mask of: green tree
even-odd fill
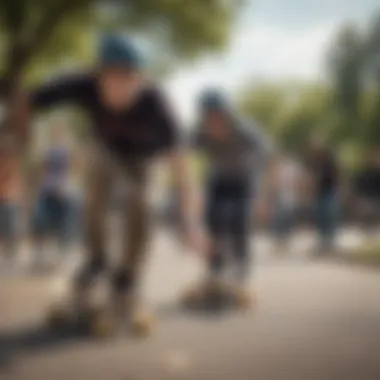
[[[363,96],[364,110],[363,108],[364,118],[363,133],[364,143],[368,146],[380,146],[380,65],[380,12],[374,16],[374,17],[370,23],[366,41],[366,71],[367,85],[366,92]]]
[[[275,129],[275,136],[279,142],[279,145],[289,151],[300,153],[304,150],[310,140],[316,137],[325,139],[329,139],[331,134],[331,126],[328,121],[327,116],[327,92],[326,87],[314,83],[304,84],[304,86],[299,91],[296,97],[288,105],[283,111],[277,121],[277,125]],[[292,97],[296,96],[293,94]]]
[[[2,44],[0,85],[3,98],[22,81],[28,70],[41,66],[41,62],[46,62],[48,67],[58,61],[70,63],[75,58],[84,59],[83,55],[88,56],[88,38],[96,33],[99,27],[110,29],[116,28],[139,33],[142,38],[147,37],[151,45],[159,55],[174,60],[193,57],[205,50],[220,48],[227,39],[229,28],[241,4],[241,0],[121,0],[117,1],[75,0],[0,0],[0,37]]]
[[[268,131],[279,146],[291,151],[301,151],[305,144],[316,131],[329,137],[332,126],[326,121],[328,102],[328,93],[326,86],[315,83],[293,83],[250,85],[239,94],[240,102],[239,100],[240,108],[246,114],[257,121]]]
[[[369,27],[369,31],[367,36],[366,47],[366,57],[368,61],[368,73],[369,78],[375,86],[379,89],[380,87],[380,11],[374,17],[371,22]]]
[[[328,57],[328,70],[333,88],[333,94],[334,106],[347,116],[347,119],[356,120],[359,114],[360,98],[363,82],[362,83],[363,68],[365,57],[365,51],[363,41],[363,37],[359,32],[355,25],[348,24],[342,28],[337,37],[332,45],[330,53]]]
[[[266,83],[262,83],[260,84],[256,84],[248,85],[238,96],[238,104],[243,113],[249,116],[255,120],[265,128],[270,131],[272,130],[276,122],[276,119],[285,104],[285,89],[280,84]]]
[[[336,148],[348,167],[356,165],[368,147],[380,147],[380,12],[370,20],[367,30],[361,29],[352,24],[344,25],[333,40],[326,58],[326,83],[277,83],[257,85],[250,85],[240,93],[240,105],[245,112],[267,126],[278,145],[292,152],[301,152],[311,137],[320,137]]]

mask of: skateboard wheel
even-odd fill
[[[204,293],[213,295],[222,293],[225,290],[223,284],[219,282],[213,281],[215,282],[210,282],[205,285],[204,286]]]
[[[89,318],[89,331],[90,335],[99,338],[105,338],[110,336],[115,333],[115,323],[113,319],[110,314],[99,311],[95,311]]]
[[[214,299],[212,298],[218,297],[218,298],[227,296],[230,292],[230,291],[229,287],[225,284],[219,281],[216,281],[208,283],[203,287],[203,293],[207,299],[208,298]]]
[[[181,302],[185,307],[192,307],[199,303],[201,297],[201,293],[196,287],[189,289],[186,291],[182,297]]]
[[[235,295],[234,295],[237,308],[241,310],[247,310],[251,308],[253,304],[254,300],[254,298],[252,294],[251,294],[247,291],[243,289],[238,289],[235,293]]]
[[[192,288],[186,291],[182,299],[182,303],[185,307],[192,308],[202,307],[207,304],[213,301],[221,299],[226,293],[227,289],[222,283],[218,282],[206,282]]]
[[[67,311],[61,308],[53,308],[49,313],[47,317],[47,324],[48,328],[54,330],[58,330],[65,327],[69,324],[69,315]]]
[[[131,327],[133,334],[137,336],[144,337],[148,336],[152,333],[154,325],[154,320],[153,316],[147,313],[140,312],[133,316],[131,323]]]

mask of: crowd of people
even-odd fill
[[[273,149],[270,159],[261,174],[261,186],[258,187],[252,203],[252,217],[253,223],[251,231],[252,235],[259,229],[269,234],[281,251],[288,251],[290,239],[296,232],[304,230],[315,230],[319,244],[315,247],[315,255],[326,255],[333,254],[336,249],[336,238],[340,227],[356,226],[367,232],[376,231],[380,221],[378,215],[380,200],[379,180],[380,176],[380,155],[377,149],[373,149],[360,167],[351,174],[347,174],[340,163],[338,158],[329,146],[318,140],[313,140],[305,143],[305,152],[297,155],[286,154],[279,149]],[[174,197],[171,195],[164,208],[168,220],[174,221],[176,217]]]
[[[380,159],[379,150],[375,148],[370,151],[361,166],[350,175],[343,168],[333,150],[324,144],[315,142],[309,144],[305,153],[292,160],[282,155],[274,160],[272,177],[274,182],[271,187],[274,190],[270,225],[275,236],[281,244],[294,228],[302,226],[314,227],[319,237],[320,244],[317,248],[317,253],[328,254],[334,251],[337,232],[340,226],[356,225],[366,232],[376,231],[380,221],[378,217],[380,194],[379,182],[380,176]]]
[[[337,159],[328,148],[321,143],[312,142],[304,155],[292,156],[271,147],[270,158],[260,172],[260,181],[265,184],[257,189],[249,204],[243,204],[241,209],[251,209],[255,228],[261,227],[270,233],[279,247],[286,248],[290,236],[301,227],[314,226],[320,238],[318,252],[327,254],[334,249],[334,239],[339,225],[352,221],[369,230],[376,227],[380,221],[378,217],[380,206],[380,153],[375,148],[369,152],[362,166],[349,181],[345,180]],[[17,258],[23,243],[27,243],[33,252],[34,263],[38,266],[42,264],[51,251],[50,241],[55,242],[62,258],[69,257],[70,253],[83,236],[83,182],[78,177],[84,176],[83,167],[78,170],[79,155],[77,150],[70,148],[67,125],[63,122],[54,120],[48,134],[48,141],[33,163],[31,173],[32,180],[24,181],[22,174],[25,170],[17,156],[12,140],[6,132],[2,131],[0,151],[1,158],[0,175],[0,233],[2,258],[11,261]],[[170,192],[170,187],[166,197],[170,200],[164,203],[164,217],[173,220],[178,210],[175,192]],[[200,154],[201,141],[199,134],[195,133],[190,139],[192,148],[198,149],[195,153]],[[228,170],[228,163],[224,162],[219,165],[224,170]],[[231,155],[231,161],[235,161],[237,157],[236,152]],[[214,208],[220,210],[224,208],[217,203]],[[213,218],[219,221],[224,218],[218,215]],[[163,214],[159,213],[159,220],[163,221]],[[209,182],[213,174],[208,172]],[[217,121],[216,131],[220,133]],[[254,126],[250,124],[251,133]],[[265,193],[264,197],[259,193]]]
[[[34,158],[28,157],[29,162],[23,163],[16,149],[16,145],[9,134],[3,131],[4,138],[0,139],[1,143],[0,154],[1,158],[0,173],[1,178],[0,187],[0,239],[2,258],[12,265],[17,263],[22,248],[27,245],[32,254],[33,266],[42,267],[51,262],[48,256],[52,256],[51,242],[55,244],[62,257],[68,256],[75,243],[79,241],[82,226],[81,219],[81,209],[82,205],[80,184],[75,179],[77,169],[74,160],[75,153],[69,147],[67,126],[60,121],[54,121],[48,133],[47,145]],[[26,170],[28,175],[24,176]]]
[[[83,235],[83,186],[78,178],[83,172],[78,173],[78,152],[69,148],[66,125],[61,122],[53,123],[46,146],[34,161],[31,189],[28,200],[20,195],[23,187],[21,166],[14,155],[6,139],[2,139],[1,153],[4,158],[0,169],[2,173],[1,190],[1,238],[3,257],[15,258],[22,242],[28,242],[34,252],[35,264],[40,265],[50,250],[49,241],[54,240],[62,257],[69,256],[70,251]],[[294,157],[274,151],[271,155],[270,161],[261,174],[261,182],[268,182],[264,187],[258,189],[250,204],[242,205],[243,210],[251,208],[257,223],[273,234],[273,238],[281,246],[285,247],[289,236],[300,226],[315,222],[315,226],[321,237],[320,251],[327,253],[333,246],[333,238],[339,222],[343,217],[339,196],[342,185],[338,171],[338,164],[325,147],[313,145],[305,157]],[[355,214],[357,221],[366,222],[366,226],[376,225],[376,221],[380,193],[377,178],[380,173],[379,159],[376,152],[372,152],[363,170],[352,180],[352,189],[356,197],[355,208],[350,211]],[[164,211],[170,213],[170,207],[176,207],[174,193],[168,193],[169,200]],[[262,197],[259,192],[266,192],[266,196]],[[223,163],[223,168],[227,171],[227,166]],[[216,204],[215,209],[223,209]],[[223,219],[217,215],[216,220]]]
[[[183,241],[204,253],[211,278],[218,278],[225,267],[225,247],[229,246],[233,254],[237,281],[242,285],[250,274],[250,254],[249,243],[252,230],[251,217],[254,209],[281,246],[301,220],[312,220],[320,238],[319,255],[333,251],[337,229],[341,220],[343,179],[342,171],[333,151],[320,142],[309,144],[305,154],[294,157],[276,148],[262,127],[239,117],[226,97],[217,90],[205,91],[199,102],[198,115],[199,122],[188,140],[179,136],[181,130],[159,90],[144,79],[139,54],[133,45],[116,36],[109,36],[101,43],[96,71],[53,81],[32,91],[25,101],[20,101],[15,114],[31,117],[32,113],[52,107],[63,102],[72,102],[86,110],[93,124],[94,140],[89,143],[90,158],[87,167],[88,190],[82,200],[79,182],[71,180],[76,164],[75,153],[69,149],[64,137],[64,126],[56,125],[52,130],[49,143],[33,173],[33,191],[27,194],[29,187],[24,183],[22,155],[26,150],[24,129],[17,130],[13,119],[13,128],[2,128],[0,142],[0,233],[2,256],[14,258],[27,235],[35,261],[43,257],[47,242],[51,237],[55,239],[63,256],[72,250],[72,244],[84,237],[87,259],[75,279],[79,290],[84,289],[107,267],[106,221],[113,179],[128,182],[128,203],[121,206],[126,238],[120,263],[112,278],[116,294],[125,297],[132,293],[139,275],[149,239],[148,215],[150,208],[147,198],[149,165],[163,155],[168,163],[178,201],[176,205],[181,216]],[[367,168],[355,179],[353,189],[360,199],[362,211],[368,209],[372,212],[379,209],[379,155],[374,153],[368,161]],[[204,199],[201,207],[193,200],[194,177],[186,160],[189,149],[197,155],[204,155],[205,171],[199,183]],[[19,229],[23,209],[24,213],[24,232]],[[82,235],[82,215],[85,229]]]
[[[274,184],[273,189],[277,192],[274,196],[274,228],[276,236],[281,243],[295,225],[307,222],[314,224],[319,237],[319,246],[317,250],[317,254],[327,254],[333,250],[338,223],[340,197],[339,193],[341,184],[339,164],[331,151],[320,143],[313,143],[309,148],[304,157],[300,158],[296,164],[281,156],[275,165]]]
[[[314,226],[320,238],[318,252],[328,254],[334,247],[334,239],[339,225],[352,221],[369,230],[376,227],[380,221],[378,216],[380,208],[380,152],[375,149],[370,151],[361,169],[348,181],[344,179],[337,159],[327,147],[320,143],[310,143],[304,155],[292,156],[275,149],[271,152],[264,169],[260,173],[260,182],[266,182],[264,186],[258,186],[250,204],[242,204],[242,210],[251,209],[255,228],[261,227],[270,233],[279,247],[285,248],[292,233],[301,227]],[[23,170],[22,164],[18,158],[11,138],[3,130],[0,148],[1,161],[0,172],[0,238],[2,257],[11,261],[17,257],[23,243],[27,243],[33,252],[34,263],[39,266],[50,253],[50,242],[54,240],[62,258],[70,256],[70,252],[83,236],[83,181],[77,178],[84,175],[83,168],[78,169],[78,151],[70,148],[67,125],[61,121],[55,121],[49,130],[47,142],[35,161],[31,173],[32,181],[25,181],[22,176]],[[170,192],[170,187],[166,197],[170,200],[164,203],[164,213],[159,213],[159,220],[166,218],[173,220],[178,210],[175,192]],[[191,148],[200,148],[200,140],[198,134],[196,144]],[[224,162],[219,165],[224,170],[228,170],[228,165]],[[214,208],[220,211],[223,207],[217,203]],[[216,215],[216,222],[223,220],[222,216]],[[230,161],[235,161],[237,156],[233,153]],[[209,182],[213,174],[208,173]],[[264,197],[259,193],[265,193]],[[25,194],[27,188],[29,193]]]

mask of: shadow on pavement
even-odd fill
[[[12,370],[13,366],[17,364],[17,361],[25,355],[31,354],[35,355],[43,352],[62,348],[66,346],[73,345],[81,342],[92,341],[96,341],[96,340],[82,334],[71,331],[59,332],[53,332],[40,326],[36,326],[19,331],[10,333],[0,332],[0,374],[3,372],[8,372]]]
[[[104,343],[104,339],[99,339],[93,338],[83,333],[75,331],[62,331],[58,332],[49,330],[40,325],[31,327],[18,331],[8,332],[0,331],[0,373],[10,371],[20,358],[31,354],[36,355],[40,353],[62,348],[80,343],[90,342],[99,343]],[[212,304],[200,307],[188,308],[178,304],[169,303],[160,305],[155,309],[155,317],[161,321],[169,319],[174,319],[182,317],[191,317],[213,319],[227,317],[232,312],[231,308],[222,305]]]
[[[0,332],[0,373],[10,371],[20,358],[30,354],[35,355],[40,353],[62,348],[80,343],[90,342],[99,343],[104,342],[104,339],[99,339],[93,338],[83,333],[74,331],[59,331],[61,332],[52,331],[39,325],[12,332]],[[190,313],[212,318],[218,317],[225,315],[225,311],[217,310],[190,311],[176,305],[168,304],[157,308],[156,312],[156,317],[160,320],[175,318],[182,316],[189,316]]]
[[[156,317],[160,320],[164,320],[185,317],[208,319],[221,319],[226,318],[232,314],[238,312],[236,309],[227,303],[221,302],[213,302],[209,303],[201,303],[190,305],[175,304],[171,303],[163,304],[159,305],[156,309]]]

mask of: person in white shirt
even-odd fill
[[[41,168],[41,173],[39,179],[35,209],[32,218],[32,225],[36,254],[35,252],[36,265],[40,266],[45,260],[43,252],[50,237],[57,241],[61,254],[67,254],[70,250],[71,246],[74,241],[74,237],[79,227],[76,222],[79,220],[78,187],[72,172],[73,157],[73,152],[69,145],[68,137],[65,127],[67,126],[60,122],[53,125],[48,148],[43,151],[40,164]]]
[[[302,172],[300,165],[290,158],[280,154],[274,161],[272,169],[272,194],[273,204],[275,205],[273,215],[273,228],[275,238],[278,244],[282,246],[286,243],[294,225],[296,210],[299,205],[300,195],[300,187]]]

